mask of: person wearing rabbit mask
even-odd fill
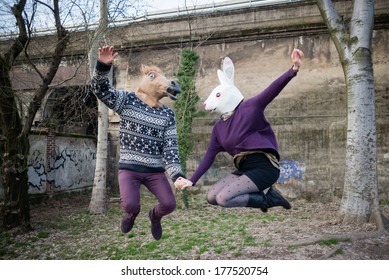
[[[211,187],[207,194],[207,200],[210,204],[225,207],[246,207],[259,208],[264,212],[273,207],[281,206],[287,209],[291,208],[290,203],[276,190],[272,186],[278,179],[280,174],[278,146],[276,138],[270,124],[265,117],[264,111],[267,106],[297,74],[301,66],[301,60],[304,55],[300,49],[294,49],[291,55],[293,66],[273,82],[264,90],[256,96],[246,100],[234,83],[234,64],[227,56],[223,62],[223,71],[219,70],[217,72],[220,83],[212,92],[204,103],[205,110],[218,113],[222,116],[213,128],[209,146],[200,164],[197,169],[189,180],[181,177],[176,180],[175,185],[176,189],[183,189],[190,186],[194,186],[201,176],[211,167],[217,154],[223,151],[228,153],[233,157],[235,166],[237,170],[223,178]]]

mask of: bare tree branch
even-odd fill
[[[37,0],[35,0],[36,2],[37,3],[38,3],[48,8],[49,9],[55,14],[55,10],[56,8],[53,9],[51,6],[41,1]],[[54,0],[54,5],[55,3],[56,2],[57,2],[57,6],[58,4],[58,3],[56,0],[55,2]]]
[[[358,42],[352,45],[352,53],[354,54],[358,48],[364,48],[370,51],[371,47],[372,35],[372,31],[374,27],[374,17],[371,17],[371,10],[374,9],[374,0],[354,0],[354,8],[352,17],[351,21],[350,36],[351,40]],[[366,36],[367,33],[371,36]],[[363,9],[360,7],[364,7]]]
[[[26,0],[22,0],[17,4],[16,4],[12,7],[12,11],[16,19],[19,30],[19,34],[18,37],[10,48],[4,56],[6,65],[10,68],[14,61],[19,55],[22,51],[26,42],[28,39],[27,30],[25,25],[25,21],[22,14],[26,3]]]
[[[326,24],[332,39],[339,53],[340,54],[344,54],[340,56],[341,60],[344,59],[350,59],[350,55],[348,35],[348,31],[343,18],[339,14],[336,10],[334,3],[330,0],[317,0],[317,4],[321,14]],[[344,63],[344,61],[341,62]]]
[[[69,40],[69,36],[68,32],[61,24],[59,9],[58,0],[54,0],[54,15],[56,24],[57,36],[57,43],[49,69],[46,75],[42,80],[42,84],[37,90],[32,100],[28,110],[25,122],[23,127],[22,134],[25,135],[29,133],[34,118],[36,113],[39,109],[42,101],[53,79],[56,74],[61,61],[63,53],[66,48],[67,44]]]

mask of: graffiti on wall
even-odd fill
[[[277,184],[289,184],[299,182],[301,182],[304,171],[304,167],[303,166],[300,162],[292,160],[284,160],[280,161],[280,168],[281,168],[280,172],[280,176],[277,182]]]
[[[46,193],[46,188],[47,174],[45,164],[46,166],[46,141],[38,138],[38,136],[30,136],[30,151],[28,159],[28,168],[29,192],[34,194],[39,193]]]
[[[54,186],[54,191],[61,191],[75,189],[93,185],[95,163],[96,159],[96,147],[93,140],[89,139],[79,138],[62,137],[56,139],[56,150],[49,165],[46,162],[46,140],[31,139],[32,144],[30,150],[28,171],[29,183],[29,194],[46,193],[46,184],[49,183]]]
[[[96,155],[96,151],[85,145],[84,149],[80,149],[80,147],[65,146],[61,146],[56,149],[53,166],[48,175],[48,180],[54,183],[55,189],[65,189],[76,188],[93,185]]]

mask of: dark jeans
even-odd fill
[[[128,214],[138,214],[140,210],[140,190],[141,184],[145,185],[150,192],[156,196],[158,203],[154,208],[154,212],[157,217],[162,217],[174,211],[176,207],[176,201],[172,189],[168,180],[163,172],[149,173],[142,173],[120,168],[118,176],[120,192],[121,204],[124,211]]]

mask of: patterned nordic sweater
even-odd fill
[[[175,118],[174,112],[168,107],[164,105],[160,108],[151,107],[143,102],[132,92],[117,90],[109,85],[108,74],[112,65],[107,65],[98,61],[96,67],[91,83],[94,94],[107,106],[120,115],[120,152],[119,169],[127,169],[138,172],[150,173],[155,172],[162,172],[166,171],[174,182],[179,176],[183,176],[179,157]]]

